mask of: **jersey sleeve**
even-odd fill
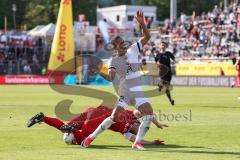
[[[142,43],[141,42],[141,38],[137,43],[137,45],[139,53],[141,53],[143,49]]]
[[[170,52],[168,52],[171,59],[174,60],[175,60],[175,56]]]
[[[140,42],[137,42],[131,45],[131,46],[127,51],[128,62],[131,63],[139,64],[137,63],[139,63],[139,57],[142,50],[142,46]]]
[[[159,60],[160,58],[158,53],[155,57],[155,62],[157,63]]]
[[[112,57],[109,61],[108,66],[108,70],[114,70],[115,72],[116,68],[116,67],[114,63],[113,59]]]
[[[81,129],[83,125],[85,120],[86,120],[87,116],[87,114],[88,113],[84,112],[82,113],[78,116],[72,119],[67,123],[68,125],[77,124],[77,128],[80,129]]]
[[[128,53],[132,55],[138,56],[142,51],[143,49],[143,47],[140,40],[139,41],[135,43],[128,49]]]

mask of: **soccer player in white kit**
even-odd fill
[[[147,99],[144,95],[141,84],[141,76],[139,68],[140,68],[139,57],[140,52],[145,44],[149,41],[150,37],[149,31],[147,29],[144,19],[145,19],[142,11],[138,11],[135,16],[135,18],[141,27],[143,32],[143,37],[139,41],[128,48],[128,49],[124,48],[124,41],[121,37],[117,36],[112,41],[112,43],[115,47],[116,52],[117,50],[117,55],[112,58],[109,66],[109,70],[108,74],[106,74],[97,72],[106,79],[110,81],[113,81],[116,75],[116,74],[120,77],[118,90],[118,94],[119,98],[116,104],[111,116],[107,118],[100,124],[96,130],[85,139],[81,145],[81,147],[85,148],[89,146],[94,139],[101,133],[108,128],[113,124],[117,122],[122,122],[120,117],[122,112],[127,108],[129,104],[133,104],[140,113],[142,117],[143,121],[142,121],[137,134],[135,141],[132,146],[133,149],[142,150],[146,149],[142,146],[141,141],[150,127],[150,124],[153,118],[153,110],[150,104]]]

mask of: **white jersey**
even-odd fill
[[[141,42],[136,42],[138,43],[135,43],[128,49],[126,54],[124,56],[120,56],[120,57],[117,55],[112,57],[111,61],[110,59],[109,69],[114,70],[115,70],[117,74],[121,77],[121,80],[126,79],[131,79],[136,78],[141,76],[140,72],[139,68],[140,70],[139,58],[142,47]]]
[[[120,98],[119,101],[118,105],[122,106],[123,107],[127,107],[127,105],[132,104],[138,107],[140,105],[146,102],[147,102],[143,93],[143,91],[141,87],[141,78],[139,57],[142,49],[142,45],[141,42],[137,42],[132,45],[127,51],[127,53],[123,56],[119,56],[117,55],[113,57],[110,61],[109,65],[109,69],[115,71],[118,76],[120,77],[119,82],[119,86],[117,86],[118,94]]]

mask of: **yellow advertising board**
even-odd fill
[[[179,76],[218,76],[222,75],[229,76],[236,76],[237,74],[237,72],[234,65],[233,64],[229,62],[230,63],[207,63],[191,64],[187,63],[179,64],[176,65],[176,75]]]
[[[176,75],[179,76],[218,76],[222,75],[229,76],[237,76],[237,72],[235,66],[231,63],[200,63],[196,64],[185,63],[181,64],[177,64],[176,67]],[[157,65],[153,62],[151,63],[147,63],[146,65],[142,65],[141,67],[141,71],[142,75],[146,75],[157,76],[159,75],[159,68],[157,68]],[[102,68],[102,72],[107,73],[108,71],[108,67],[106,63],[105,63]]]

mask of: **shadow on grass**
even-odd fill
[[[150,152],[151,150],[152,149],[157,148],[161,149],[168,148],[202,148],[209,149],[211,148],[207,148],[200,146],[185,146],[170,144],[166,144],[164,145],[144,145]],[[86,149],[118,149],[123,150],[125,149],[130,150],[128,149],[132,150],[131,145],[92,145],[88,148]],[[76,146],[70,146],[70,148],[76,148]]]
[[[73,145],[64,147],[64,148],[68,149],[66,148],[79,149],[86,150],[84,149],[90,150],[92,149],[105,150],[103,149],[108,150],[108,149],[115,150],[132,150],[131,146],[130,145],[126,146],[122,145],[92,145],[88,148],[83,149],[82,147],[81,149],[79,145]]]
[[[163,152],[178,153],[197,154],[203,154],[228,155],[235,155],[240,156],[240,152],[235,152],[217,151],[207,151],[206,149],[211,149],[213,148],[208,148],[201,146],[186,146],[171,144],[168,144],[164,145],[145,145],[145,146],[147,150],[143,152]],[[132,150],[131,145],[91,145],[88,149],[99,149],[99,150],[103,149],[122,150]],[[80,149],[80,147],[73,146],[69,146],[66,148],[75,148]],[[195,150],[175,150],[178,149],[185,149],[183,148],[190,149],[197,149]],[[204,149],[206,150],[197,150],[199,149]]]
[[[222,155],[234,155],[239,156],[240,154],[240,152],[233,152],[217,151],[202,151],[200,150],[196,151],[180,150],[159,150],[159,152],[166,152],[179,153],[183,153],[198,154],[207,154]],[[156,151],[155,149],[154,151]]]
[[[174,149],[182,148],[195,149],[211,149],[213,148],[208,148],[201,146],[184,146],[171,144],[167,144],[165,145],[158,146],[156,145],[148,145],[146,146],[147,150],[147,151],[154,152],[165,152],[182,153],[199,154],[208,154],[225,155],[240,155],[240,152],[233,152],[219,151],[215,151],[199,150],[171,150]],[[159,150],[153,149],[155,148],[159,148]],[[154,150],[151,150],[152,149]]]
[[[167,144],[163,145],[145,145],[145,147],[150,149],[151,148],[201,148],[210,149],[212,148],[208,148],[201,146],[186,146],[171,144]]]

